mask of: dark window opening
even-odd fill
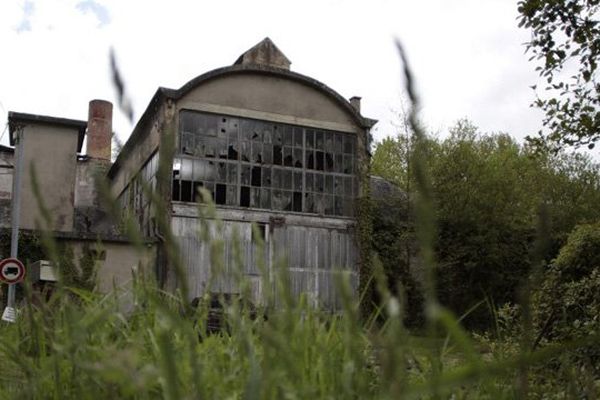
[[[325,163],[326,171],[331,172],[333,172],[334,168],[334,159],[332,154],[330,153],[326,153],[325,156]]]
[[[226,185],[222,184],[216,184],[215,197],[215,203],[221,205],[227,204],[226,203],[227,196],[226,193]]]
[[[274,146],[273,147],[273,164],[277,165],[281,165],[282,163],[282,152],[281,154],[282,149],[281,146],[276,145]]]
[[[174,178],[172,184],[172,200],[175,201],[180,201],[180,187],[179,180],[178,180]]]
[[[240,202],[240,206],[243,207],[249,207],[250,205],[250,188],[246,186],[242,186],[241,189]]]
[[[182,180],[180,184],[181,184],[181,197],[180,201],[187,202],[191,202],[192,200],[192,182],[187,180]]]
[[[254,186],[261,186],[261,167],[252,167],[251,178],[251,185]]]
[[[293,211],[298,212],[302,212],[302,193],[300,192],[293,192]]]
[[[324,169],[324,153],[321,151],[317,151],[316,154],[316,170],[323,171]]]
[[[228,148],[228,159],[233,160],[237,160],[238,158],[238,152],[235,148],[233,144],[230,144]]]
[[[314,169],[314,154],[311,150],[308,154],[307,152],[307,169]]]

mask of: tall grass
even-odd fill
[[[176,243],[165,218],[158,220],[171,263],[175,266],[181,290],[167,292],[162,290],[150,265],[139,265],[132,277],[131,307],[123,308],[122,289],[115,288],[108,294],[66,286],[60,282],[48,300],[41,300],[40,295],[25,284],[25,297],[17,324],[0,326],[0,398],[66,398],[89,399],[105,398],[230,399],[328,399],[471,398],[508,399],[545,395],[529,385],[529,366],[538,365],[575,347],[598,342],[598,338],[534,351],[528,348],[501,358],[490,355],[460,326],[460,320],[437,302],[435,295],[435,224],[432,198],[420,144],[423,134],[416,117],[418,102],[412,86],[410,70],[399,45],[405,64],[405,75],[412,104],[410,122],[415,135],[414,170],[417,194],[416,215],[421,258],[426,269],[426,303],[427,335],[416,337],[403,326],[404,301],[401,294],[396,297],[388,288],[401,283],[387,282],[380,264],[374,259],[374,280],[379,301],[372,317],[365,320],[360,314],[359,295],[353,293],[347,276],[340,274],[336,282],[343,309],[337,314],[330,314],[314,307],[307,297],[294,298],[289,295],[289,277],[283,265],[275,265],[272,277],[259,260],[266,290],[257,311],[244,306],[244,299],[225,305],[223,330],[210,335],[206,327],[211,303],[207,297],[195,307],[190,306]],[[215,250],[222,246],[222,238],[210,238],[205,218],[216,219],[214,206],[205,192],[205,204],[199,206],[198,236]],[[124,230],[139,249],[143,248],[142,236],[132,219],[125,218]],[[60,266],[61,260],[56,244],[49,234],[42,236],[50,258]],[[235,257],[241,297],[248,296],[248,283],[243,277],[240,251]],[[213,251],[213,277],[224,263],[217,250]],[[161,156],[160,174],[170,174],[169,157]],[[108,209],[116,216],[120,210],[104,189]],[[39,201],[44,221],[40,228],[51,226],[51,216]],[[162,199],[145,187],[159,209]],[[528,337],[524,337],[523,346],[529,346]],[[528,297],[526,285],[522,296]]]

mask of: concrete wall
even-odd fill
[[[131,293],[132,285],[133,272],[143,267],[150,277],[154,273],[155,261],[156,247],[152,245],[140,251],[127,242],[109,241],[102,242],[98,248],[96,241],[87,241],[72,239],[63,239],[71,246],[73,246],[75,261],[77,264],[83,253],[83,249],[86,244],[91,249],[98,249],[104,252],[105,256],[104,259],[99,261],[97,273],[98,290],[103,293],[108,293],[115,287],[122,293],[121,300],[121,305],[127,308],[131,305],[132,299]]]
[[[351,116],[332,99],[316,89],[292,80],[279,77],[247,72],[231,75],[227,75],[207,81],[191,91],[177,102],[177,110],[186,109],[228,114],[238,116],[347,132],[359,132]]]
[[[30,123],[24,127],[22,138],[15,152],[23,151],[21,186],[21,202],[20,227],[26,229],[36,229],[35,219],[42,221],[37,202],[33,189],[31,175],[33,166],[37,175],[37,180],[44,205],[49,211],[52,218],[52,225],[50,229],[58,231],[72,231],[73,221],[74,191],[75,182],[78,129]]]

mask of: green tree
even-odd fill
[[[530,29],[532,36],[531,41],[527,43],[527,50],[540,65],[536,69],[544,80],[547,96],[539,97],[533,104],[545,112],[544,125],[547,131],[539,130],[538,136],[527,138],[533,144],[555,150],[565,146],[579,146],[586,145],[591,149],[600,138],[600,83],[598,79],[598,63],[600,59],[600,0],[520,0],[518,4],[519,26]]]
[[[507,134],[482,134],[469,120],[461,120],[451,129],[446,139],[427,138],[428,163],[436,205],[438,228],[437,256],[438,260],[438,295],[441,302],[460,315],[482,300],[489,298],[498,304],[514,300],[519,283],[530,273],[530,260],[537,221],[537,213],[542,202],[547,205],[551,228],[546,234],[552,245],[546,259],[553,259],[575,225],[600,219],[600,173],[599,166],[586,155],[561,153],[535,156],[529,147],[520,145]],[[393,208],[383,203],[380,217],[375,216],[375,247],[379,252],[392,254],[389,258],[381,257],[390,277],[406,281],[405,256],[406,252],[402,247],[411,237],[412,228],[409,216],[397,217]],[[387,139],[376,147],[372,162],[383,166],[373,169],[391,181],[403,183],[393,177],[406,177],[407,158],[402,159],[404,137]],[[485,327],[490,321],[490,315],[486,307],[481,307],[466,321],[472,326]]]

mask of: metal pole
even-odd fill
[[[18,258],[19,221],[20,215],[20,183],[21,179],[23,155],[22,134],[22,128],[17,126],[16,133],[16,147],[15,145],[16,160],[13,178],[12,213],[11,214],[11,258]],[[16,322],[15,303],[15,284],[10,284],[8,288],[8,294],[7,305],[2,316],[2,319],[8,322]]]

